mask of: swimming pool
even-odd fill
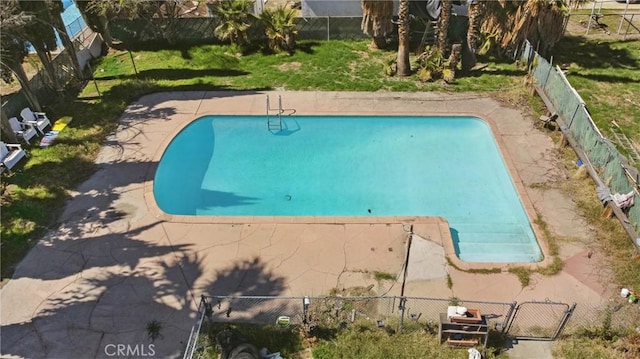
[[[154,196],[159,207],[168,214],[206,216],[442,216],[449,222],[456,252],[461,260],[471,262],[536,262],[543,258],[528,219],[489,127],[484,121],[474,117],[300,116],[284,117],[284,130],[276,133],[268,132],[266,116],[205,116],[189,124],[169,144],[158,165],[154,182]]]

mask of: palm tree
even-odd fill
[[[400,0],[399,4],[398,19],[398,40],[397,67],[397,72],[398,76],[407,76],[411,74],[411,69],[409,59],[409,0]]]
[[[59,93],[63,90],[59,82],[52,64],[52,56],[51,52],[55,50],[57,46],[54,29],[51,25],[51,20],[46,2],[19,0],[20,8],[28,14],[33,15],[34,21],[29,22],[24,29],[25,36],[35,49],[36,53],[40,60],[51,85],[55,91]]]
[[[392,22],[393,16],[393,0],[362,0],[361,5],[363,13],[361,28],[364,33],[372,37],[372,48],[385,48],[387,44],[386,39],[387,35],[392,32],[394,27]]]
[[[11,126],[9,122],[8,117],[4,109],[5,108],[0,108],[0,129],[2,136],[3,141],[11,143],[18,143],[18,139]]]
[[[82,81],[83,75],[82,70],[78,60],[76,50],[66,29],[61,15],[64,10],[64,8],[61,0],[49,0],[48,2],[50,15],[53,25],[70,57],[76,78]]]
[[[26,45],[24,38],[24,29],[27,24],[32,21],[32,17],[19,10],[17,0],[8,0],[0,3],[0,75],[3,81],[7,83],[14,81],[14,76],[19,81],[24,94],[31,107],[37,111],[41,110],[40,104],[37,98],[34,94],[29,84],[29,80],[22,66],[23,61],[27,54]],[[3,109],[0,124],[2,130],[3,136],[7,136],[11,142],[16,142],[9,124],[6,114]]]
[[[564,30],[564,19],[568,10],[563,1],[550,2],[543,0],[529,0],[525,2],[511,0],[509,1],[489,1],[485,4],[487,8],[484,16],[481,29],[483,33],[489,34],[494,38],[501,53],[514,50],[527,39],[534,45],[543,56],[562,38]]]
[[[233,44],[240,46],[248,40],[247,36],[247,32],[251,25],[248,19],[252,16],[249,12],[253,5],[252,0],[223,0],[218,2],[214,9],[215,14],[220,18],[220,24],[214,29],[214,33],[220,40],[228,40]]]
[[[563,37],[564,31],[564,22],[568,9],[562,1],[556,1],[552,2],[550,7],[548,1],[536,0],[529,0],[521,7],[519,13],[515,15],[520,20],[515,22],[515,25],[512,31],[512,40],[511,47],[516,48],[522,44],[526,38],[538,48],[538,52],[545,57],[554,45]]]
[[[270,49],[275,51],[282,50],[286,50],[290,52],[295,48],[295,36],[297,35],[298,31],[295,25],[296,11],[281,5],[274,9],[267,8],[259,16],[265,27],[265,34],[266,34]]]
[[[34,110],[41,111],[41,106],[30,85],[28,77],[22,65],[23,61],[27,54],[26,43],[18,38],[10,38],[10,32],[6,31],[3,27],[0,31],[1,42],[2,42],[0,69],[3,82],[10,83],[14,80],[13,75],[17,79],[29,103]]]
[[[449,24],[451,16],[452,10],[452,4],[450,0],[441,0],[441,10],[439,19],[438,24],[438,33],[437,38],[436,49],[444,56],[448,49],[447,48]]]
[[[476,56],[478,48],[478,42],[480,35],[480,28],[482,8],[481,0],[473,0],[469,3],[468,22],[468,27],[466,39],[466,48],[463,52],[462,65],[464,71],[470,70],[477,62]]]

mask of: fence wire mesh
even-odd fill
[[[605,183],[607,183],[612,193],[626,194],[634,190],[634,203],[640,203],[640,195],[630,179],[633,175],[638,173],[637,169],[630,166],[628,160],[621,154],[613,143],[603,135],[594,122],[584,101],[571,85],[561,70],[550,63],[534,51],[530,43],[526,42],[520,54],[520,60],[527,64],[534,79],[546,96],[552,103],[555,110],[564,122],[568,130],[584,152]],[[636,233],[640,231],[640,206],[636,205],[625,209],[625,213]]]
[[[306,324],[331,328],[338,327],[347,322],[366,321],[373,323],[380,321],[387,321],[391,318],[400,318],[399,299],[394,297],[342,297],[338,296],[324,297],[261,297],[257,296],[245,297],[210,296],[205,298],[211,308],[210,320],[213,322],[232,323],[275,324],[278,318],[284,316],[289,317],[291,325],[299,325]]]
[[[518,305],[508,328],[508,332],[510,336],[521,338],[555,339],[561,330],[571,307],[567,304],[563,303],[545,302],[524,302]]]
[[[513,338],[554,340],[561,335],[566,337],[594,330],[611,330],[617,332],[633,330],[640,322],[640,311],[637,306],[629,303],[623,297],[618,301],[601,304],[588,303],[568,304],[549,301],[516,303],[463,300],[449,298],[349,296],[295,297],[241,296],[202,296],[198,313],[183,358],[197,357],[202,352],[202,344],[198,344],[198,338],[206,323],[274,325],[285,316],[289,325],[305,328],[310,331],[316,328],[320,331],[342,329],[356,326],[389,328],[395,330],[419,330],[428,335],[437,335],[441,313],[446,313],[449,306],[455,305],[478,309],[487,320],[490,331]]]
[[[193,358],[196,353],[198,340],[198,337],[202,329],[202,326],[205,318],[209,313],[206,300],[202,299],[199,304],[197,316],[197,320],[191,330],[190,336],[188,340],[183,358]]]
[[[479,309],[495,327],[502,328],[506,326],[506,321],[514,307],[515,303],[452,300],[448,299],[407,297],[343,297],[338,296],[316,297],[240,297],[210,296],[205,298],[211,306],[212,313],[210,319],[215,322],[270,324],[275,323],[277,318],[284,315],[291,317],[291,324],[301,324],[305,321],[325,326],[338,326],[345,321],[366,320],[376,324],[380,320],[392,321],[398,325],[406,320],[424,324],[438,322],[440,313],[446,313],[448,306],[455,304]],[[309,301],[309,305],[305,308],[304,302],[305,298]]]
[[[134,48],[139,44],[165,42],[172,44],[183,44],[220,43],[213,31],[220,23],[220,18],[210,17],[167,19],[154,19],[150,27],[150,22],[143,19],[115,19],[109,22],[109,28],[112,36]],[[320,17],[296,18],[295,23],[298,31],[297,40],[346,40],[363,39],[367,37],[360,28],[362,17],[328,17]],[[263,25],[259,20],[253,19],[248,30],[248,36],[253,42],[266,39]]]
[[[621,332],[633,330],[640,324],[640,311],[637,305],[629,304],[624,297],[621,300],[604,304],[582,303],[578,303],[575,308],[571,318],[562,332],[562,336],[572,336],[586,330],[591,331],[608,329],[617,332]]]
[[[448,299],[407,297],[405,305],[405,316],[404,320],[416,321],[429,326],[437,325],[440,313],[446,313],[448,306],[453,304],[466,307],[479,309],[481,314],[486,316],[488,322],[490,327],[499,331],[506,327],[507,321],[516,303],[491,302]]]
[[[302,299],[297,297],[261,297],[257,296],[245,297],[221,297],[214,296],[206,298],[211,307],[211,313],[210,320],[214,322],[265,324],[274,324],[279,316],[289,316],[291,319],[291,324],[301,324],[303,319]]]

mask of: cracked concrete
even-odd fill
[[[300,92],[269,93],[273,96],[282,94],[285,107],[295,108],[297,114],[373,114],[397,115],[470,114],[489,119],[518,190],[529,205],[530,215],[542,215],[555,235],[570,238],[560,249],[567,266],[559,275],[549,277],[534,275],[530,286],[522,288],[516,276],[506,273],[483,275],[461,272],[448,265],[444,257],[450,236],[443,235],[442,222],[407,218],[369,217],[367,222],[326,218],[320,223],[310,218],[234,217],[219,221],[162,215],[150,200],[150,184],[159,158],[173,136],[191,120],[206,114],[234,114],[263,115],[265,92],[184,92],[151,94],[130,105],[121,118],[119,130],[107,139],[97,159],[99,170],[73,193],[58,228],[52,230],[35,246],[17,268],[14,277],[1,289],[2,357],[49,358],[106,358],[105,348],[110,344],[155,345],[156,357],[180,357],[195,318],[198,298],[203,293],[222,295],[325,295],[331,290],[357,286],[377,288],[379,292],[397,296],[401,287],[392,281],[376,281],[373,272],[389,273],[401,279],[409,221],[413,226],[415,235],[409,261],[405,295],[505,302],[552,299],[556,301],[602,303],[612,294],[610,275],[586,222],[577,216],[574,203],[556,188],[563,175],[555,158],[554,143],[521,112],[478,94],[406,93]],[[145,328],[152,319],[161,322],[161,338],[151,343]]]

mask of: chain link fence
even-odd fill
[[[607,304],[579,303],[576,306],[573,314],[567,324],[563,332],[563,336],[570,336],[579,334],[586,331],[610,330],[616,332],[621,332],[635,330],[640,324],[640,308],[636,305],[627,302],[627,298],[620,298],[620,301],[612,301]]]
[[[203,296],[199,303],[196,321],[192,329],[185,349],[184,358],[193,358],[196,351],[198,342],[198,338],[203,326],[205,318],[211,314],[210,306]]]
[[[321,331],[343,329],[355,323],[361,326],[388,328],[399,331],[419,328],[435,334],[437,332],[440,313],[446,313],[449,305],[456,305],[477,308],[484,315],[492,329],[502,332],[505,328],[516,303],[508,303],[459,300],[455,298],[446,299],[440,298],[359,296],[289,297],[245,296],[237,297],[227,296],[202,296],[196,322],[193,327],[185,352],[184,358],[192,358],[198,352],[202,352],[197,344],[199,334],[203,326],[205,316],[210,323],[276,325],[284,319],[288,325],[300,326],[308,331]]]
[[[65,27],[67,34],[72,38],[73,38],[84,30],[87,26],[87,25],[83,17],[79,16],[74,20],[68,23]]]
[[[297,25],[300,39],[317,40],[359,40],[368,38],[361,29],[362,17],[328,17],[298,18]]]
[[[612,193],[628,194],[634,191],[634,203],[640,203],[640,196],[637,186],[640,181],[638,170],[630,165],[628,160],[619,152],[614,144],[602,134],[594,122],[589,112],[586,104],[577,92],[570,84],[560,68],[554,66],[536,52],[530,43],[526,41],[519,58],[526,63],[534,80],[551,103],[566,127],[562,132],[568,132],[575,140],[599,175],[607,185]],[[626,216],[637,234],[640,230],[640,206],[636,205],[624,209]],[[640,245],[639,240],[634,238],[636,246]]]
[[[455,305],[479,309],[481,314],[486,317],[490,327],[500,332],[506,327],[509,318],[515,307],[516,303],[491,302],[481,301],[459,300],[455,298],[446,299],[438,298],[428,298],[406,297],[404,305],[405,311],[404,319],[415,321],[419,323],[423,323],[428,326],[437,326],[438,324],[440,313],[446,313],[448,306]]]
[[[552,340],[556,339],[569,319],[576,305],[570,306],[565,303],[546,302],[524,302],[518,305],[507,328],[509,335],[516,338],[527,339]]]
[[[491,332],[513,338],[544,340],[554,340],[560,337],[569,337],[587,332],[606,331],[620,333],[632,331],[640,322],[640,311],[637,304],[629,304],[623,297],[618,301],[601,304],[587,303],[569,304],[550,301],[534,302],[497,302],[465,300],[454,298],[395,297],[365,296],[284,297],[251,296],[202,296],[197,316],[183,358],[192,358],[197,353],[203,353],[202,345],[198,345],[198,337],[205,323],[273,325],[297,326],[311,332],[316,329],[320,332],[347,328],[355,325],[367,327],[389,328],[395,331],[420,330],[433,335],[437,333],[441,313],[447,313],[448,307],[454,305],[477,309],[486,318]]]
[[[150,44],[183,44],[200,44],[213,43],[217,44],[222,42],[214,34],[214,30],[220,23],[219,17],[208,17],[169,19],[155,19],[151,22],[144,19],[115,19],[109,22],[109,28],[112,36],[133,48]],[[362,17],[299,17],[294,20],[298,31],[297,40],[354,40],[367,38],[360,28]],[[262,23],[257,19],[249,19],[251,24],[247,35],[252,42],[266,40]]]
[[[406,321],[427,325],[432,325],[438,321],[440,313],[446,313],[449,305],[456,305],[477,308],[487,317],[489,323],[500,331],[506,327],[507,321],[516,304],[515,302],[511,303],[476,301],[465,301],[454,299],[408,297],[346,296],[309,297],[272,297],[250,296],[237,297],[217,296],[210,296],[202,298],[211,308],[210,320],[214,322],[272,324],[281,316],[290,317],[290,323],[294,325],[308,324],[329,327],[338,327],[344,322],[365,321],[377,325],[381,322],[391,324],[400,330]]]

